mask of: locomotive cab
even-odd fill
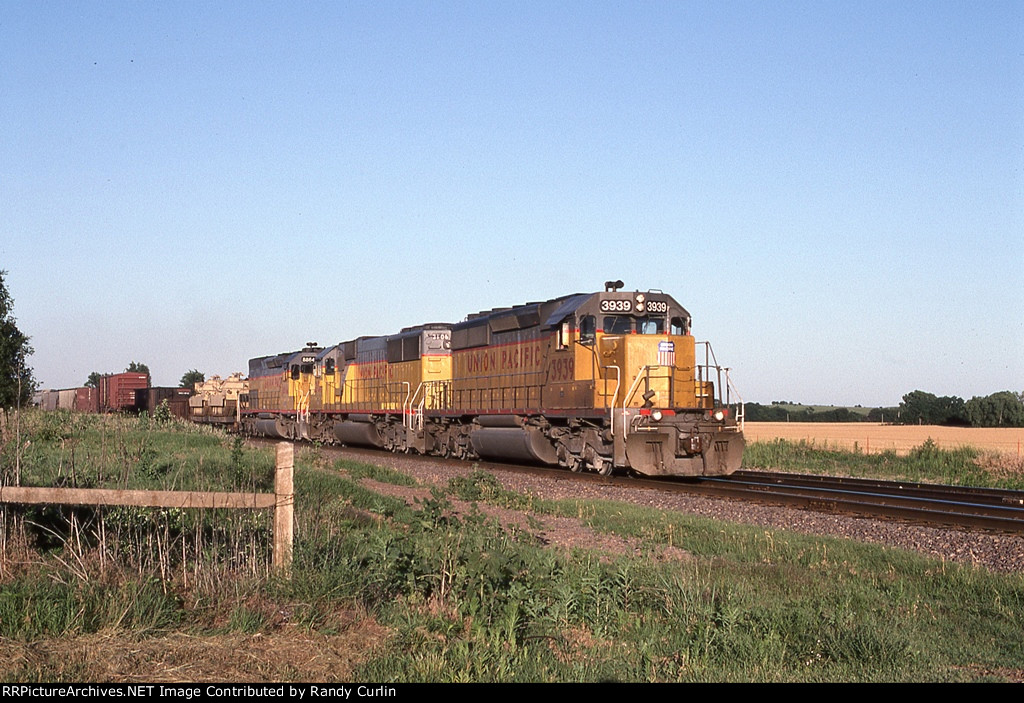
[[[627,467],[644,474],[709,475],[729,473],[739,466],[744,446],[741,431],[742,405],[732,403],[728,371],[716,363],[709,343],[697,344],[690,332],[691,315],[669,296],[660,291],[621,292],[618,287],[609,283],[604,291],[577,310],[578,344],[587,352],[577,355],[577,379],[591,377],[594,382],[594,407],[605,407],[608,419],[604,447],[593,446],[588,464],[606,473],[611,465]]]
[[[283,439],[310,439],[309,412],[313,389],[316,355],[323,350],[314,343],[308,343],[305,349],[295,352],[251,359],[249,363],[249,386],[247,400],[243,405],[242,422],[244,429],[251,434]]]

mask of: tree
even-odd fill
[[[125,372],[138,373],[142,373],[150,375],[150,371],[147,365],[139,362],[131,361],[129,365],[125,370]]]
[[[96,371],[90,373],[87,380],[84,385],[85,387],[92,388],[98,388],[100,380],[103,375]]]
[[[963,399],[956,397],[938,397],[933,394],[918,390],[915,390],[903,396],[903,401],[899,407],[899,417],[898,422],[902,424],[963,424],[968,420]]]
[[[180,387],[185,388],[193,388],[196,383],[201,383],[205,381],[205,374],[196,369],[193,369],[186,372],[182,377],[180,381]]]
[[[966,412],[972,426],[981,427],[1024,427],[1024,404],[1018,394],[1008,391],[1001,391],[985,397],[975,397],[966,402]]]
[[[6,287],[5,279],[7,271],[0,271],[0,408],[8,408],[27,404],[35,390],[36,384],[31,368],[27,366],[26,360],[34,351],[28,343],[30,339],[20,331],[12,314],[13,301]]]

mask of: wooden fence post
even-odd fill
[[[277,444],[276,457],[275,490],[276,498],[274,514],[274,536],[273,563],[275,570],[290,579],[293,547],[293,519],[294,499],[293,478],[294,456],[294,445],[287,442],[281,442]]]

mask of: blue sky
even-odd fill
[[[223,375],[246,368],[250,357],[436,321],[457,321],[475,310],[600,289],[605,279],[622,278],[630,289],[663,289],[690,309],[697,339],[710,339],[746,400],[890,406],[912,389],[967,398],[1024,386],[1024,5],[1018,2],[596,2],[55,3],[6,1],[0,17],[0,254],[19,327],[33,339],[32,367],[45,388],[80,386],[91,371],[120,372],[133,360],[149,364],[156,385],[173,385],[190,368]]]

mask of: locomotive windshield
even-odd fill
[[[637,332],[640,334],[662,334],[664,331],[664,319],[660,317],[644,317],[637,319]]]
[[[607,334],[628,334],[632,332],[633,324],[632,318],[627,316],[607,316],[603,318],[603,331]]]
[[[603,320],[603,332],[607,334],[627,334],[636,333],[646,335],[663,334],[665,329],[665,320],[661,317],[646,317],[634,318],[627,316],[605,316]]]

